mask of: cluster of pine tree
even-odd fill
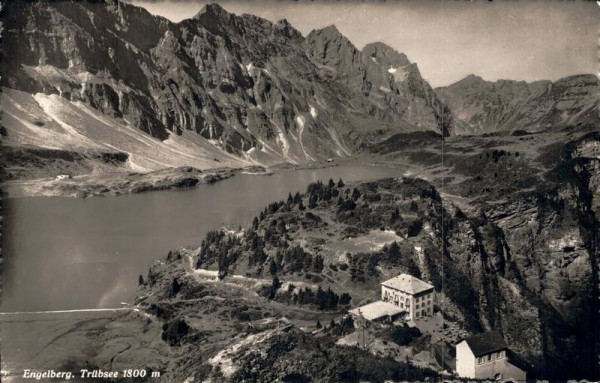
[[[196,268],[202,267],[202,265],[216,261],[218,263],[219,277],[222,278],[226,276],[228,271],[229,266],[238,260],[242,252],[242,245],[241,241],[237,236],[227,235],[221,230],[213,230],[208,232],[201,244],[200,251],[196,264]]]
[[[433,185],[428,185],[427,187],[420,191],[420,197],[423,199],[429,198],[433,201],[437,201],[437,202],[441,201],[441,197]]]
[[[359,282],[366,282],[366,279],[370,277],[376,277],[379,275],[379,271],[377,269],[381,255],[378,253],[358,253],[352,255],[350,259],[350,273],[352,281]]]
[[[329,201],[333,198],[338,197],[340,194],[339,188],[345,186],[344,182],[340,179],[337,184],[330,178],[327,185],[320,181],[315,182],[308,185],[306,193],[308,197],[308,208],[312,209],[316,207],[318,202],[323,201]]]
[[[285,221],[282,217],[281,219],[275,219],[271,221],[269,226],[265,227],[264,232],[264,238],[265,242],[272,244],[274,246],[278,246],[281,241],[288,239],[288,232]]]
[[[350,274],[352,280],[358,282],[365,282],[368,277],[376,277],[379,273],[377,267],[384,263],[383,267],[390,266],[400,266],[408,273],[415,276],[420,277],[421,273],[411,255],[403,255],[401,251],[400,247],[396,241],[388,245],[384,245],[379,252],[367,253],[358,253],[351,256],[349,264]]]
[[[335,310],[339,305],[344,306],[349,304],[352,298],[348,293],[343,293],[339,295],[332,291],[330,287],[325,291],[320,285],[316,292],[307,287],[300,289],[291,295],[291,301],[293,304],[306,305],[312,304],[323,310]]]
[[[264,249],[265,247],[265,243],[263,239],[257,232],[254,228],[247,231],[245,241],[246,246],[245,250],[250,251],[249,260],[249,265],[253,266],[256,265],[262,265],[268,258],[268,256]]]
[[[332,318],[330,323],[327,329],[330,334],[334,336],[338,336],[347,334],[355,331],[354,322],[353,318],[348,314],[341,319],[339,323]]]
[[[296,272],[308,272],[312,271],[318,273],[322,271],[324,267],[324,258],[320,255],[314,256],[308,252],[305,251],[301,246],[296,245],[288,248],[278,248],[274,259],[272,259],[269,268],[270,273],[273,275],[279,272],[293,273]]]
[[[395,241],[388,245],[384,245],[380,253],[381,254],[380,261],[383,261],[388,264],[395,266],[401,266],[405,269],[407,273],[414,276],[418,277],[422,276],[420,270],[410,255],[403,255],[401,251],[400,247],[396,241]]]
[[[354,210],[357,206],[356,202],[360,198],[362,194],[358,189],[354,188],[351,192],[350,189],[346,189],[344,193],[340,193],[338,197],[337,203],[339,211],[349,211]]]
[[[309,207],[314,208],[319,201],[329,201],[338,196],[338,204],[349,204],[354,206],[341,207],[345,209],[353,209],[356,205],[355,201],[361,197],[360,191],[355,188],[342,190],[346,185],[341,179],[336,183],[331,178],[326,184],[320,181],[309,184],[305,194],[297,193],[288,195],[287,199],[268,204],[253,221],[251,227],[247,230],[243,243],[238,237],[229,235],[220,230],[215,230],[208,232],[201,245],[200,251],[196,264],[197,268],[217,262],[219,267],[219,276],[223,277],[227,274],[229,267],[240,258],[242,252],[246,252],[250,266],[268,266],[272,276],[278,273],[311,272],[320,273],[324,267],[324,258],[320,255],[312,255],[298,245],[290,247],[289,242],[288,225],[283,217],[275,217],[266,224],[261,224],[276,213],[282,213],[291,211],[296,208],[301,211],[305,210],[304,201],[308,200]],[[267,244],[276,248],[275,257],[267,252]],[[305,216],[310,219],[318,220],[318,218],[308,211]],[[271,261],[265,265],[270,257]]]
[[[498,162],[501,157],[504,156],[510,156],[511,154],[508,150],[508,152],[504,150],[493,150],[492,155],[494,162]],[[489,158],[491,153],[487,152],[486,153],[487,158]]]

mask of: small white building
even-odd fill
[[[526,372],[512,363],[508,346],[500,334],[496,332],[490,332],[477,335],[467,338],[456,344],[456,372],[461,377],[476,379],[486,379],[524,381],[526,380]]]
[[[434,286],[408,274],[401,274],[398,276],[380,283],[382,287],[381,296],[381,300],[392,304],[407,311],[406,320],[412,320],[433,315],[433,308]]]

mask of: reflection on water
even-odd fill
[[[2,311],[24,311],[116,307],[122,302],[130,299],[137,286],[138,274],[145,274],[153,259],[163,258],[170,249],[185,246],[198,246],[206,232],[223,224],[235,224],[248,225],[267,203],[286,198],[289,192],[303,191],[310,182],[341,178],[347,181],[374,179],[401,175],[401,170],[364,166],[341,166],[331,168],[283,172],[268,176],[238,175],[230,179],[184,191],[155,192],[115,197],[99,197],[84,199],[42,197],[13,199],[7,201],[5,235],[5,255]]]

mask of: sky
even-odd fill
[[[434,87],[449,85],[473,73],[487,80],[509,79],[531,81],[546,79],[553,80],[573,74],[599,73],[600,7],[596,2],[547,0],[517,1],[395,1],[359,2],[260,0],[221,0],[217,2],[230,12],[237,14],[249,13],[274,21],[285,18],[305,36],[312,30],[333,24],[360,49],[367,43],[380,41],[407,55],[410,61],[417,63],[423,77]],[[201,0],[128,0],[133,4],[144,7],[151,13],[163,16],[175,22],[194,16],[208,1]]]

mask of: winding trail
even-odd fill
[[[113,365],[114,359],[123,353],[127,351],[133,347],[133,345],[132,344],[128,342],[123,342],[127,344],[126,345],[125,348],[124,348],[111,357],[110,362],[110,369],[113,370]]]

